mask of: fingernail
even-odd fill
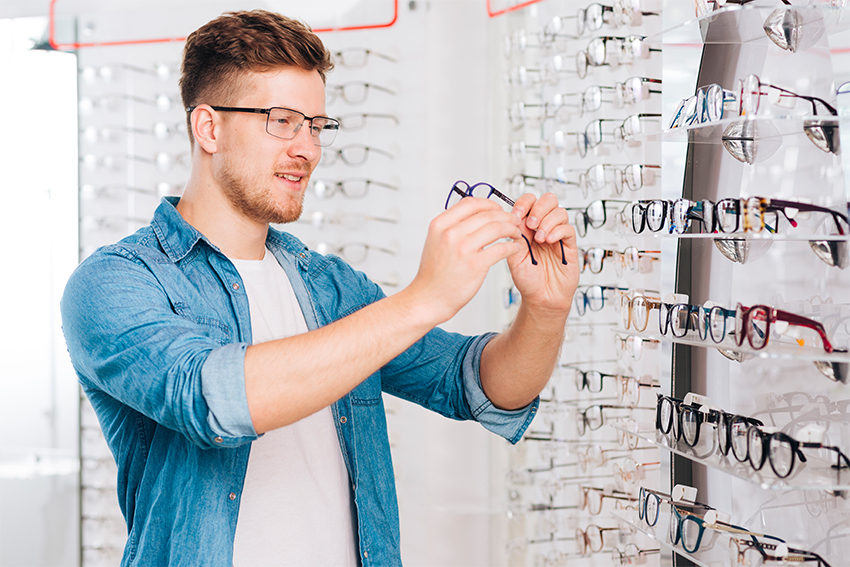
[[[514,207],[511,212],[515,215],[518,220],[522,220],[522,211],[519,207]]]
[[[546,233],[543,231],[538,231],[535,235],[535,239],[539,242],[544,242],[546,237]]]
[[[538,225],[539,220],[535,217],[533,216],[529,216],[526,222],[527,226],[532,229],[537,227]]]

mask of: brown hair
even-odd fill
[[[179,84],[183,106],[187,108],[203,103],[222,105],[232,104],[239,95],[247,72],[262,72],[285,66],[296,66],[306,70],[316,70],[325,82],[327,72],[333,69],[330,53],[316,34],[304,23],[275,13],[263,10],[229,12],[211,21],[189,35],[184,48]],[[190,141],[194,145],[190,117],[186,117]]]

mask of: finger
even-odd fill
[[[514,214],[520,219],[525,219],[529,212],[532,208],[537,199],[535,195],[531,193],[525,193],[516,200],[512,212]]]
[[[526,219],[526,225],[533,230],[537,230],[542,219],[555,209],[559,208],[558,198],[553,193],[549,192],[544,194],[538,199],[534,203],[530,210]]]
[[[502,229],[506,231],[510,230],[509,234],[501,237],[511,237],[520,231],[518,224],[519,222],[514,215],[499,208],[496,210],[490,210],[480,211],[467,217],[463,218],[447,227],[444,231],[460,238],[467,238],[476,232],[489,225],[508,225]]]
[[[553,240],[549,238],[550,234],[557,228],[568,224],[567,219],[568,215],[566,210],[559,207],[555,207],[540,220],[534,236],[537,242],[552,242],[558,238]]]
[[[509,222],[490,222],[482,225],[474,231],[465,236],[462,243],[459,244],[463,252],[469,254],[474,254],[479,252],[483,249],[496,243],[500,240],[507,238],[522,241],[522,234],[518,227]]]
[[[481,254],[481,260],[488,266],[492,266],[500,261],[508,258],[517,254],[527,253],[527,247],[521,237],[519,240],[498,242],[484,249]]]

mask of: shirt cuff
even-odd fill
[[[248,343],[234,343],[215,349],[210,353],[201,370],[201,384],[203,396],[209,409],[207,423],[216,438],[214,441],[217,446],[235,446],[257,438],[248,406],[245,382],[244,363]]]
[[[479,422],[488,430],[506,439],[514,445],[518,442],[536,415],[539,404],[539,396],[526,407],[515,410],[503,410],[495,407],[483,391],[481,385],[479,372],[481,355],[487,343],[494,337],[497,333],[488,333],[475,338],[468,350],[463,362],[463,376],[465,396],[474,417]]]

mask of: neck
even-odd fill
[[[183,195],[177,205],[177,210],[186,221],[200,232],[229,258],[252,260],[261,260],[264,255],[266,239],[269,223],[260,223],[247,218],[237,210],[212,177],[202,173],[203,169],[193,167]]]

